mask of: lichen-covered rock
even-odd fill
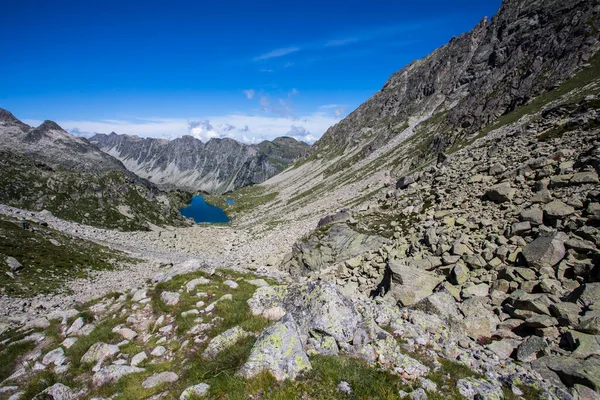
[[[291,313],[287,313],[282,319],[264,330],[258,338],[247,361],[238,372],[238,375],[248,379],[253,377],[265,370],[269,371],[277,380],[294,379],[300,374],[311,369],[311,364],[303,349],[303,344],[298,327]]]
[[[75,393],[68,387],[60,383],[57,383],[47,388],[35,396],[32,400],[71,400],[76,398]]]
[[[391,334],[374,325],[375,332],[371,334],[372,338],[372,346],[377,356],[377,362],[382,366],[388,369],[396,371],[398,373],[408,375],[412,377],[418,377],[426,375],[429,371],[429,368],[413,358],[404,354],[396,339]]]
[[[331,265],[342,262],[360,255],[368,251],[373,251],[390,242],[387,239],[376,235],[369,235],[355,231],[345,223],[335,223],[324,227],[309,236],[295,243],[292,249],[292,254],[282,262],[280,268],[294,275],[306,275],[312,272],[319,271]]]
[[[119,352],[119,347],[115,345],[111,345],[101,342],[99,342],[92,345],[81,358],[81,363],[100,363],[109,358],[113,356]]]
[[[482,399],[491,400],[500,400],[504,399],[504,394],[500,385],[495,385],[486,380],[473,378],[474,377],[468,377],[459,380],[456,385],[461,395],[468,400]]]
[[[101,386],[118,381],[122,377],[130,374],[144,372],[146,369],[141,368],[123,365],[110,365],[102,368],[93,375],[92,382],[95,386]]]
[[[234,344],[241,339],[252,335],[251,333],[247,332],[239,326],[237,326],[227,330],[215,337],[210,341],[208,346],[202,354],[203,358],[211,359],[215,358],[220,352],[230,347]]]
[[[294,284],[287,286],[275,286],[258,288],[248,303],[254,315],[262,315],[272,308],[279,307],[292,314],[302,334],[307,336],[312,331],[318,331],[332,337],[339,343],[349,343],[352,339],[356,328],[361,321],[361,317],[350,300],[340,292],[336,286],[328,282],[322,281],[312,281],[302,284]]]

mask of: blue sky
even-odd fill
[[[485,16],[492,16],[500,6],[500,0],[472,0],[407,2],[398,0],[281,2],[277,1],[115,1],[109,0],[65,1],[35,0],[3,2],[0,17],[0,74],[0,107],[8,109],[19,118],[33,124],[50,118],[74,133],[111,132],[170,138],[191,134],[203,139],[228,136],[249,142],[291,134],[310,143],[381,88],[391,74],[449,41],[451,37],[468,31]]]

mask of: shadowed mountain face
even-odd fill
[[[159,225],[183,225],[187,223],[177,211],[191,196],[182,192],[164,193],[151,183],[128,171],[120,161],[100,150],[84,138],[72,136],[52,121],[46,121],[37,128],[30,127],[17,119],[8,111],[0,109],[0,203],[36,211],[45,209],[62,218],[99,227],[130,230],[147,229],[149,223]]]
[[[162,139],[143,139],[135,136],[113,134],[97,134],[89,140],[107,153],[121,160],[128,169],[162,187],[214,193],[222,193],[265,181],[283,170],[292,163],[306,154],[309,148],[307,144],[288,137],[278,138],[271,142],[265,141],[257,145],[247,145],[231,139],[212,139],[205,143],[191,136],[185,136],[170,141]]]

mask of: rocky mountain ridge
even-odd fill
[[[46,210],[66,219],[92,225],[117,229],[148,229],[152,225],[184,225],[188,222],[179,214],[178,209],[191,199],[191,195],[180,192],[165,193],[149,182],[128,171],[120,161],[102,151],[85,139],[71,135],[54,122],[46,121],[35,129],[23,123],[6,110],[0,110],[0,199],[2,203],[37,211]]]
[[[309,146],[290,137],[277,138],[270,142],[264,141],[256,145],[247,145],[229,138],[210,139],[206,144],[190,135],[168,141],[163,139],[141,138],[134,136],[113,134],[97,134],[90,138],[91,142],[107,153],[121,160],[129,170],[164,188],[178,188],[194,192],[199,191],[219,194],[262,182],[282,171],[295,161],[301,158],[308,152]]]

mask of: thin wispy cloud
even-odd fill
[[[414,43],[415,39],[405,40],[414,32],[420,32],[424,29],[430,26],[438,26],[444,22],[444,18],[439,18],[423,21],[415,21],[411,23],[365,29],[355,32],[346,32],[346,34],[341,34],[335,39],[327,39],[301,44],[297,44],[288,47],[277,49],[253,58],[252,61],[262,61],[294,54],[301,52],[322,51],[337,47],[343,47],[350,46],[387,37],[391,37],[403,35],[402,41],[409,44]],[[288,68],[296,64],[293,62],[289,61],[284,64],[284,68]],[[385,43],[379,43],[377,47],[390,47]],[[313,58],[313,60],[317,60],[321,58]]]
[[[248,100],[252,100],[254,98],[255,92],[253,89],[248,89],[250,90],[245,90],[244,93],[246,96]]]
[[[267,60],[268,59],[280,57],[296,52],[300,50],[300,48],[296,47],[286,47],[288,48],[283,48],[277,49],[272,51],[258,56],[253,59],[255,61]]]
[[[331,40],[327,41],[324,46],[327,47],[334,47],[343,46],[354,43],[360,41],[360,39],[354,37],[352,38],[343,39]]]

